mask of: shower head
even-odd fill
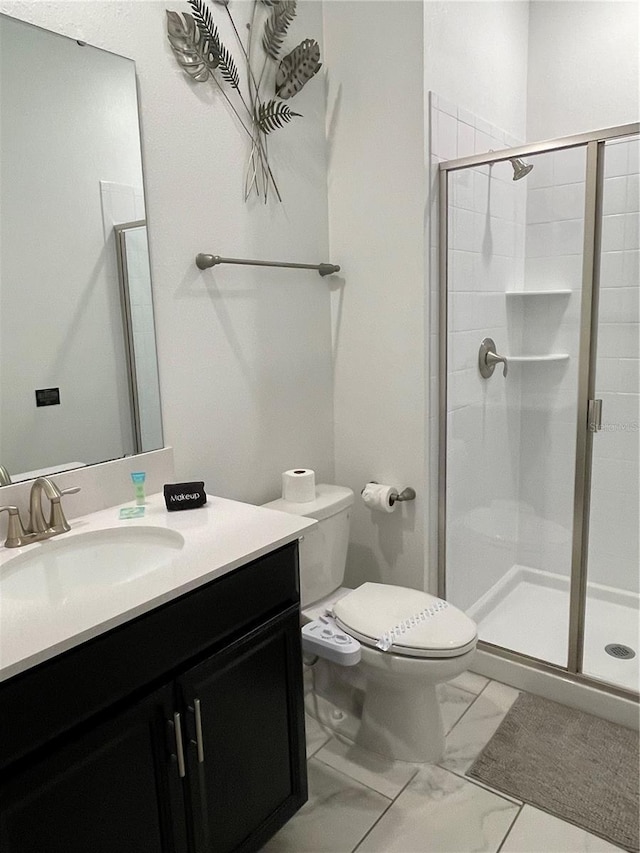
[[[514,170],[513,181],[517,181],[529,174],[529,172],[533,169],[533,165],[525,163],[521,158],[511,158],[510,161]]]

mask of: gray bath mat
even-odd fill
[[[639,851],[639,749],[637,732],[531,694],[522,692],[487,745],[469,770],[467,775],[503,792],[574,824],[620,847],[633,851]]]

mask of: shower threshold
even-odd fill
[[[569,577],[520,565],[514,565],[501,580],[466,611],[478,623],[479,637],[484,641],[561,666],[566,666],[569,622]],[[583,673],[589,676],[637,692],[640,681],[640,650],[637,645],[640,632],[640,595],[593,583],[589,583],[587,590]],[[637,652],[634,658],[615,658],[605,651],[605,647],[611,644],[627,646]]]

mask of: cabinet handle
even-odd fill
[[[203,764],[204,760],[204,754],[203,741],[202,726],[201,707],[200,700],[196,698],[194,701],[194,711],[196,735],[196,742],[198,762]]]
[[[181,716],[179,712],[175,712],[173,716],[177,758],[178,770],[180,778],[184,778],[186,774],[184,753],[182,737],[182,733]]]

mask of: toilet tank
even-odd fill
[[[301,606],[305,607],[326,596],[341,586],[344,577],[349,535],[350,514],[354,499],[354,491],[345,487],[318,483],[316,487],[316,498],[312,502],[298,503],[280,499],[264,504],[267,508],[318,520],[318,524],[305,532],[299,544],[300,566]]]

